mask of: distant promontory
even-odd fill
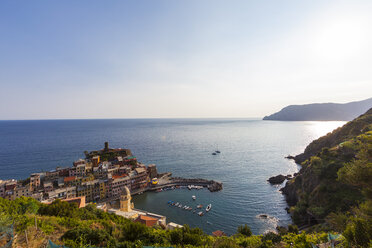
[[[369,99],[342,104],[336,103],[319,103],[300,105],[290,105],[284,108],[278,112],[268,116],[264,116],[263,120],[269,120],[292,121],[349,121],[355,118],[365,112],[372,107],[372,98]]]

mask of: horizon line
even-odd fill
[[[160,119],[210,119],[250,119],[261,120],[264,118],[262,117],[132,117],[114,118],[116,117],[110,118],[111,117],[107,118],[50,118],[30,119],[0,119],[0,121],[42,121],[63,120],[141,120]]]

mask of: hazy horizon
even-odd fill
[[[372,1],[259,1],[146,1],[73,1],[49,2],[37,1],[1,1],[0,6],[0,79],[0,120],[82,119],[235,118],[260,118],[278,111],[288,105],[297,105],[315,103],[344,103],[363,100],[371,97],[372,87],[372,28]]]
[[[88,117],[84,118],[38,118],[20,119],[22,118],[16,119],[0,119],[0,121],[25,121],[42,120],[40,121],[47,120],[122,120],[128,120],[155,119],[194,119],[224,120],[225,119],[232,120],[236,119],[237,120],[262,120],[263,116],[252,116],[248,117],[115,117],[93,118]],[[342,120],[323,120],[319,122],[342,122]],[[283,106],[283,107],[274,112],[270,113],[266,114],[268,115],[273,114],[276,112],[278,112],[287,106]],[[310,104],[324,104],[322,103],[307,103]],[[312,120],[308,122],[316,121],[320,121],[318,120]],[[344,103],[333,103],[335,104],[342,104]],[[332,103],[334,102],[323,102],[326,103]],[[297,105],[295,104],[289,104],[292,105]],[[351,102],[355,102],[356,101],[351,101]],[[349,103],[349,102],[345,102],[345,103]],[[362,99],[365,100],[367,99]],[[305,105],[307,104],[306,102]]]

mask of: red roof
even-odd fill
[[[64,182],[67,182],[72,181],[76,179],[76,176],[69,176],[71,177],[66,177],[64,178]]]
[[[122,174],[120,175],[113,175],[112,178],[115,179],[116,179],[128,176],[127,174]]]
[[[213,236],[217,237],[226,236],[226,235],[223,231],[219,230],[215,230],[217,231],[212,232]]]
[[[154,226],[157,222],[158,220],[156,218],[148,217],[150,216],[140,215],[135,221],[135,222],[139,222],[143,224],[144,224],[149,227]]]

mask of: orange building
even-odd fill
[[[157,224],[158,220],[158,219],[143,215],[141,215],[134,221],[137,222],[144,224],[149,227],[151,227]]]

